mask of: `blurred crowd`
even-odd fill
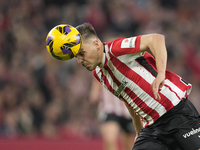
[[[175,72],[193,85],[193,89],[189,98],[195,105],[200,113],[200,41],[200,10],[200,1],[196,0],[126,0],[24,0],[1,0],[0,3],[0,136],[7,137],[26,136],[28,137],[41,136],[53,138],[67,136],[68,133],[73,133],[82,136],[93,136],[99,134],[98,122],[96,116],[97,106],[90,104],[88,99],[90,91],[92,74],[78,64],[76,60],[64,61],[60,61],[53,58],[46,50],[46,36],[50,29],[59,24],[69,24],[75,26],[85,22],[90,22],[96,30],[100,38],[104,42],[108,39],[120,37],[127,37],[152,33],[160,33],[165,35],[168,54],[168,70]]]

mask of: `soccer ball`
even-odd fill
[[[52,29],[51,29],[46,38],[46,47],[49,53],[55,58],[59,60],[69,60],[75,57],[79,51],[81,47],[81,45],[82,39],[80,34],[77,30],[77,29],[72,26],[67,24],[62,24],[64,25],[60,25],[56,26]]]

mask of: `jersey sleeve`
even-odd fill
[[[111,45],[110,48],[112,54],[116,57],[123,55],[134,53],[136,53],[140,52],[140,42],[141,36],[136,36],[138,37],[123,38],[115,39]]]

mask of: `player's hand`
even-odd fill
[[[160,75],[158,74],[154,81],[153,81],[151,85],[155,99],[160,100],[161,98],[158,92],[161,91],[162,88],[164,84],[165,75]]]

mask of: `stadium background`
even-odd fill
[[[195,105],[200,113],[200,41],[200,1],[196,0],[135,0],[30,0],[1,0],[0,3],[0,150],[32,150],[41,149],[45,150],[62,149],[70,150],[87,149],[101,150],[102,146],[101,139],[99,135],[99,125],[96,117],[97,111],[97,106],[90,104],[88,99],[91,83],[92,73],[77,64],[76,60],[71,60],[67,62],[57,60],[50,56],[47,51],[45,45],[46,36],[49,30],[56,25],[66,23],[75,26],[85,22],[90,22],[95,28],[100,37],[103,41],[112,37],[128,37],[142,34],[155,33],[161,33],[165,35],[168,54],[168,69],[176,73],[181,76],[187,81],[193,84],[193,89],[189,98]]]

